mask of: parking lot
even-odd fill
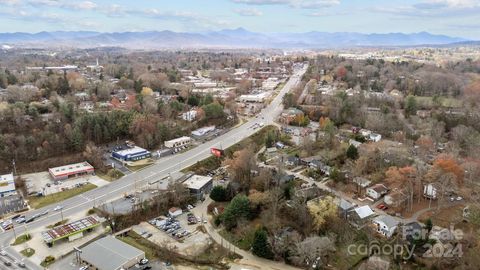
[[[25,180],[28,194],[32,195],[39,192],[43,192],[44,195],[47,195],[63,191],[63,190],[70,189],[76,186],[81,185],[85,183],[92,183],[98,187],[103,186],[109,183],[108,181],[102,179],[97,176],[93,175],[86,175],[74,178],[70,178],[63,181],[59,181],[57,182],[53,181],[51,177],[48,172],[42,172],[38,173],[35,173],[23,175],[22,176]]]
[[[150,220],[149,223],[143,222],[133,227],[134,231],[156,244],[160,246],[166,246],[175,247],[178,252],[184,255],[191,256],[196,256],[202,253],[212,242],[212,241],[208,234],[204,233],[197,228],[204,222],[202,221],[198,222],[202,217],[195,217],[196,223],[192,222],[194,218],[188,218],[192,216],[188,211],[174,219],[169,219],[165,217],[160,217],[155,220]]]

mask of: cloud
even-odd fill
[[[425,0],[417,4],[389,7],[375,7],[370,9],[375,12],[393,14],[402,17],[415,17],[419,18],[428,17],[437,17],[460,16],[478,15],[480,12],[480,1],[476,0]]]
[[[164,20],[177,21],[182,23],[186,26],[191,28],[192,26],[198,29],[208,29],[214,27],[225,27],[230,25],[229,21],[218,19],[213,19],[209,17],[203,16],[193,12],[183,11],[161,11],[157,9],[153,8],[152,9],[140,10],[136,10],[130,11],[130,14],[135,15],[139,15],[141,16],[159,20]]]
[[[234,12],[241,16],[262,16],[263,14],[262,12],[254,8],[248,8],[244,9],[235,9]]]
[[[335,6],[340,4],[340,0],[233,0],[231,1],[238,4],[257,5],[287,5],[294,8],[309,9],[316,9]]]

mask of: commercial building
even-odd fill
[[[100,221],[94,216],[89,216],[82,219],[66,224],[55,227],[49,230],[42,233],[42,237],[47,245],[52,246],[56,242],[62,239],[68,238],[69,242],[77,239],[83,237],[83,232],[90,231],[96,227],[100,225]]]
[[[189,178],[182,183],[190,190],[190,194],[194,196],[198,199],[201,199],[205,194],[210,192],[213,188],[213,184],[212,177],[206,176],[194,175]]]
[[[11,174],[1,175],[0,178],[0,197],[5,197],[15,195],[17,194],[15,187],[14,178],[12,172]]]
[[[172,148],[177,148],[187,146],[191,144],[192,140],[191,138],[187,136],[182,136],[184,137],[177,138],[169,141],[165,141],[164,143],[165,147]]]
[[[239,97],[239,101],[241,102],[252,103],[262,103],[266,101],[266,100],[270,95],[270,93],[266,92],[261,92],[263,93],[256,94],[242,95]]]
[[[203,127],[198,129],[191,132],[192,135],[197,137],[201,137],[213,131],[215,131],[216,127],[214,126],[206,126],[208,127]]]
[[[57,181],[60,180],[64,180],[70,178],[77,177],[81,175],[92,174],[94,173],[94,167],[87,162],[86,161],[80,163],[72,164],[58,167],[50,168],[48,170],[53,179]]]
[[[137,146],[135,146],[129,148],[112,152],[112,157],[118,160],[123,161],[135,161],[145,159],[151,157],[151,152],[147,150]]]
[[[81,249],[80,257],[81,261],[91,267],[88,269],[107,270],[113,270],[128,269],[134,266],[145,258],[145,252],[127,244],[124,242],[119,240],[112,236],[106,236],[86,246]]]

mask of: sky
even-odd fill
[[[156,31],[169,30],[179,32],[203,32],[237,28],[241,27],[254,32],[307,32],[312,31],[337,32],[384,33],[398,32],[409,33],[425,31],[436,34],[480,40],[480,0],[116,0],[0,0],[0,32],[74,31],[80,30],[106,32],[145,31]]]

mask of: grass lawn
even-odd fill
[[[138,171],[153,164],[154,163],[153,159],[146,159],[138,161],[137,161],[132,165],[126,165],[127,168],[132,171]]]
[[[31,208],[37,209],[42,207],[62,201],[93,189],[97,187],[96,185],[89,183],[78,188],[74,188],[45,196],[39,197],[30,197],[28,198],[28,202]]]
[[[253,227],[246,231],[244,235],[240,236],[228,231],[224,230],[219,231],[219,234],[227,240],[232,243],[239,248],[246,251],[250,250],[252,244],[254,239],[255,229]]]
[[[147,240],[136,233],[132,231],[129,231],[126,237],[118,237],[116,238],[120,240],[143,251],[145,252],[145,256],[150,260],[156,258],[155,253],[155,249],[154,251],[151,247],[152,245]]]
[[[32,238],[30,234],[23,234],[19,236],[18,236],[12,244],[13,245],[18,245],[24,243],[28,241]]]
[[[35,254],[35,250],[32,248],[28,248],[26,249],[20,251],[20,252],[23,256],[28,257],[30,257]]]
[[[107,181],[111,182],[116,180],[124,176],[124,173],[116,169],[111,169],[106,173],[97,172],[96,175],[101,178]]]
[[[46,256],[44,260],[43,259],[40,265],[43,267],[46,267],[54,263],[55,261],[55,257],[51,256]]]

